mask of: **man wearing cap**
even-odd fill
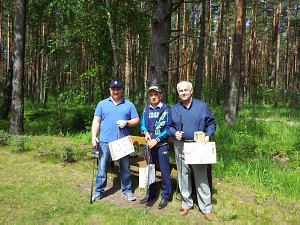
[[[161,194],[162,198],[158,206],[159,209],[165,208],[171,198],[171,183],[170,172],[169,155],[168,134],[167,130],[170,123],[170,110],[169,106],[161,102],[162,95],[161,90],[159,86],[153,85],[148,90],[148,102],[143,111],[142,116],[140,127],[141,131],[145,136],[148,146],[150,150],[150,163],[156,165],[156,167],[159,165],[162,176],[162,190]],[[156,197],[155,188],[155,183],[152,183],[147,190],[146,197],[139,201],[142,204],[146,204],[150,200]]]
[[[92,144],[95,148],[98,144],[99,157],[98,170],[96,177],[96,184],[95,193],[92,199],[93,202],[103,197],[107,182],[107,171],[109,167],[111,159],[108,143],[123,137],[129,135],[129,128],[138,125],[139,121],[139,117],[136,109],[133,103],[122,97],[123,91],[121,81],[113,80],[110,85],[110,97],[99,102],[96,108],[92,125]],[[119,160],[121,187],[122,192],[124,197],[131,201],[137,200],[136,199],[132,191],[131,179],[130,162],[129,156],[125,156]],[[100,134],[100,138],[97,137],[98,131]]]
[[[188,214],[189,210],[193,207],[193,200],[191,196],[192,192],[192,185],[195,185],[197,197],[198,205],[206,220],[212,220],[212,207],[211,194],[207,174],[207,165],[201,164],[197,164],[189,165],[185,164],[183,150],[184,142],[194,141],[194,132],[199,131],[205,132],[205,142],[209,141],[210,137],[214,135],[216,128],[216,122],[208,106],[208,104],[200,100],[192,98],[193,89],[191,83],[187,81],[182,81],[177,84],[178,95],[181,101],[172,107],[171,111],[172,113],[172,125],[168,131],[170,135],[175,136],[174,146],[178,175],[178,181],[180,190],[182,197],[182,206],[179,213],[184,216]],[[193,171],[195,183],[192,184],[191,174]]]

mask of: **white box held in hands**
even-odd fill
[[[130,136],[125,136],[127,137],[124,137],[114,141],[108,143],[111,155],[113,161],[119,160],[121,158],[130,154],[134,152],[134,147],[132,142]]]
[[[184,148],[183,150],[186,164],[213,164],[217,163],[216,158],[216,147],[215,142],[191,142],[187,143],[184,143]]]

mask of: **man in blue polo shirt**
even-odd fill
[[[161,90],[158,86],[154,85],[148,89],[148,102],[143,111],[140,128],[142,133],[144,134],[150,151],[151,158],[149,163],[154,164],[157,166],[159,165],[162,176],[162,191],[161,195],[162,197],[161,201],[158,206],[159,209],[163,209],[167,206],[168,202],[171,198],[171,181],[170,172],[169,155],[168,134],[168,128],[170,125],[170,110],[169,106],[161,102],[162,95]],[[155,183],[152,183],[147,191],[146,197],[139,202],[142,204],[146,204],[150,200],[156,197]]]
[[[182,195],[182,206],[179,213],[184,216],[188,214],[189,210],[193,207],[193,200],[191,196],[192,192],[191,173],[191,169],[194,174],[195,186],[199,207],[206,220],[212,220],[212,209],[211,194],[207,174],[207,165],[200,164],[186,165],[184,161],[183,147],[185,142],[194,141],[194,131],[202,131],[206,133],[205,142],[208,142],[210,137],[214,135],[216,128],[215,118],[213,116],[207,104],[200,100],[192,98],[193,89],[191,82],[183,81],[177,84],[177,89],[181,102],[173,106],[171,110],[172,116],[172,126],[169,130],[169,134],[175,136],[174,147],[177,167],[179,187]]]
[[[129,135],[129,128],[138,125],[139,121],[139,117],[136,109],[132,102],[129,101],[122,96],[123,91],[121,81],[113,80],[110,85],[110,97],[99,102],[96,108],[92,125],[92,144],[95,148],[99,144],[98,150],[99,152],[99,157],[98,170],[96,178],[96,186],[95,193],[92,199],[93,202],[103,197],[106,185],[107,185],[107,171],[110,165],[111,159],[108,143],[123,137]],[[121,187],[122,192],[124,197],[131,201],[137,200],[136,199],[132,191],[131,179],[130,162],[129,156],[125,156],[119,160]],[[98,131],[100,134],[100,139],[97,138]]]

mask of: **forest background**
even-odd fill
[[[220,179],[238,179],[260,187],[255,195],[255,203],[262,204],[269,198],[287,198],[290,204],[298,206],[292,212],[291,221],[299,219],[300,180],[299,175],[300,128],[299,99],[300,77],[300,22],[299,15],[300,5],[298,0],[239,0],[233,1],[193,0],[189,1],[179,0],[105,0],[100,1],[90,0],[0,0],[0,104],[1,108],[0,133],[0,144],[6,146],[3,151],[16,152],[9,147],[16,146],[17,151],[30,150],[40,156],[59,159],[63,161],[77,161],[83,158],[82,145],[90,145],[90,127],[95,107],[98,101],[107,97],[109,84],[112,79],[124,80],[124,93],[137,107],[140,113],[146,100],[146,89],[152,84],[159,84],[162,88],[165,101],[171,106],[178,101],[176,87],[177,81],[188,80],[194,84],[194,96],[208,102],[217,119],[218,129],[214,138],[218,145],[218,163],[214,168],[213,175]],[[67,144],[63,147],[55,144],[57,136],[62,136]],[[48,140],[41,148],[38,139]],[[134,129],[132,133],[138,135],[138,129]]]

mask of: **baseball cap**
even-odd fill
[[[122,82],[117,80],[112,80],[110,84],[110,88],[122,88]]]
[[[152,90],[156,91],[157,92],[161,93],[161,90],[159,86],[155,85],[151,86],[150,86],[148,90],[148,92]]]

